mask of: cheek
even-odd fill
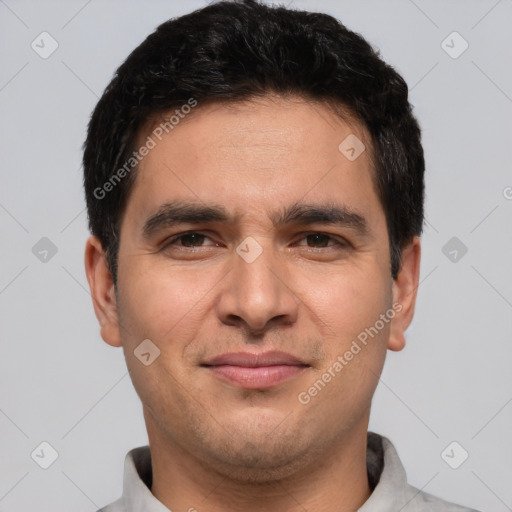
[[[325,406],[330,407],[331,413],[338,416],[340,423],[347,420],[347,410],[363,413],[369,405],[385,360],[387,341],[389,335],[390,321],[384,322],[379,318],[391,308],[391,291],[389,281],[378,272],[373,273],[369,271],[363,279],[340,278],[331,282],[329,295],[318,309],[318,316],[322,318],[329,327],[328,336],[324,338],[325,360],[316,377],[321,379],[323,374],[328,373],[326,377],[331,382],[322,392],[323,398],[318,400],[317,407]]]
[[[132,259],[132,266],[124,268],[124,275],[118,280],[126,286],[120,287],[119,310],[120,320],[125,328],[122,332],[124,352],[127,366],[136,391],[142,402],[158,415],[158,408],[173,410],[179,410],[180,386],[176,383],[184,380],[183,374],[190,369],[182,365],[181,354],[188,343],[197,336],[197,331],[202,324],[197,318],[201,313],[201,298],[205,295],[204,291],[192,286],[196,280],[186,274],[175,269],[170,270],[152,262],[146,267],[139,263],[150,262],[150,257],[144,256],[139,258],[138,266]],[[144,339],[149,339],[158,347],[159,355],[147,366],[136,355],[138,346]]]
[[[312,320],[321,328],[326,337],[334,340],[337,345],[349,342],[366,328],[374,324],[381,314],[385,312],[391,305],[391,285],[390,278],[382,273],[377,266],[373,269],[366,266],[360,270],[352,267],[349,271],[343,268],[324,276],[304,277],[302,281],[301,287],[305,292],[302,299],[313,314]]]
[[[199,325],[194,320],[201,310],[209,290],[213,285],[210,278],[203,279],[212,273],[190,269],[178,269],[167,264],[164,258],[158,258],[153,255],[140,257],[138,262],[133,261],[131,267],[125,266],[124,275],[120,275],[120,281],[125,285],[120,291],[120,312],[123,320],[131,326],[129,337],[145,338],[154,339],[156,343],[166,345],[169,337],[177,338],[176,333],[184,328]]]

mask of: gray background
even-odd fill
[[[1,63],[0,67],[1,153],[0,223],[2,236],[0,287],[0,511],[59,511],[91,512],[120,496],[124,455],[129,449],[147,442],[140,404],[127,374],[121,349],[110,348],[101,340],[84,272],[83,251],[88,232],[81,180],[81,147],[90,113],[117,66],[161,22],[205,5],[205,1],[80,1],[38,2],[0,0]],[[423,239],[422,278],[416,315],[404,352],[390,353],[374,402],[371,428],[394,441],[413,485],[450,500],[493,512],[512,510],[512,402],[512,274],[510,266],[512,251],[512,157],[512,0],[450,1],[293,1],[295,7],[332,13],[350,28],[363,34],[406,79],[411,88],[411,100],[422,127],[427,163],[427,222]],[[43,59],[30,46],[43,30],[49,32],[60,46],[49,58]],[[48,469],[42,469],[30,456],[38,448],[40,464],[50,453],[38,447],[45,440],[60,454]],[[41,261],[45,240],[33,249],[43,236],[51,240],[58,252]],[[452,56],[463,48],[463,41],[449,34],[458,31],[470,47],[456,59]],[[453,441],[459,442],[448,459],[440,454]],[[457,470],[448,466],[460,462],[464,449],[470,456]],[[452,237],[457,237],[456,246],[443,248]],[[469,249],[462,257],[461,242]]]

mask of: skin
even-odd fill
[[[294,98],[269,97],[236,104],[200,106],[169,133],[142,161],[121,225],[117,295],[100,241],[92,235],[87,241],[85,255],[86,271],[103,339],[112,346],[122,346],[133,383],[143,405],[153,463],[153,494],[172,511],[250,511],[354,511],[371,495],[366,473],[366,439],[371,401],[388,350],[401,350],[405,343],[404,332],[413,317],[420,262],[420,241],[415,237],[403,250],[402,268],[396,280],[391,278],[389,242],[385,216],[374,187],[369,148],[354,161],[349,161],[337,147],[352,132],[370,148],[368,137],[359,122],[345,123],[325,105]],[[227,352],[279,350],[293,354],[308,365],[296,376],[269,389],[245,389],[221,379],[201,365],[207,359]],[[141,233],[145,221],[161,204],[180,200],[224,205],[232,218],[229,222],[173,225],[146,240]],[[369,230],[365,237],[351,227],[323,223],[274,226],[271,220],[273,213],[294,202],[341,205],[365,218]],[[395,302],[402,306],[391,321],[305,406],[296,397],[309,389],[365,329],[374,324]],[[143,339],[150,339],[161,351],[159,358],[146,367],[133,354]],[[235,250],[250,235],[261,245],[262,253],[249,264]],[[206,236],[179,240],[165,247],[171,236],[192,230]],[[141,134],[141,142],[151,132],[146,128]],[[319,232],[333,237],[307,237]]]

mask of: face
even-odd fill
[[[404,267],[397,281],[391,279],[389,243],[385,217],[374,187],[367,135],[358,123],[345,124],[325,106],[294,99],[270,98],[233,105],[200,106],[155,145],[141,163],[121,226],[117,298],[97,240],[89,239],[86,255],[87,271],[104,340],[123,347],[133,383],[142,402],[151,442],[178,448],[224,473],[236,471],[240,478],[275,478],[330,451],[356,432],[366,432],[371,399],[388,349],[399,350],[403,345],[403,332],[412,317],[419,262],[419,245],[416,239],[404,252]],[[347,136],[356,137],[368,148],[354,159],[361,146],[338,147]],[[141,142],[152,133],[141,133]]]

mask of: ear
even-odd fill
[[[417,291],[419,283],[419,277],[421,253],[421,245],[418,237],[415,237],[402,251],[402,265],[399,273],[392,286],[393,308],[396,313],[391,323],[390,334],[387,347],[389,350],[398,351],[403,349],[406,343],[405,336],[405,332],[413,319],[416,300]]]
[[[97,237],[92,236],[86,241],[85,254],[85,267],[87,278],[91,292],[95,313],[100,325],[101,336],[106,343],[117,347],[122,345],[117,310],[117,305],[113,280],[107,263],[107,259],[101,243]]]

